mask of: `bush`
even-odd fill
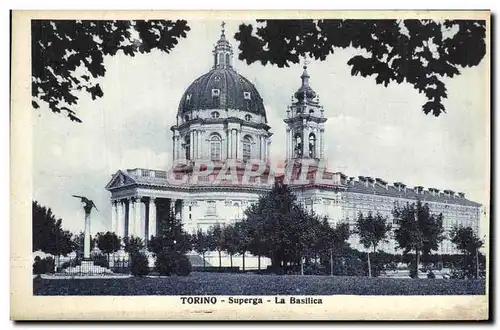
[[[434,273],[433,274],[432,270],[430,270],[427,275],[427,278],[430,279],[435,279],[436,277]]]
[[[187,256],[179,253],[177,258],[175,258],[175,273],[180,276],[187,276],[191,273],[192,269],[191,264]]]
[[[149,265],[147,256],[145,254],[138,252],[135,253],[130,256],[131,260],[131,271],[132,275],[137,276],[144,276],[148,274],[149,272]]]
[[[55,262],[53,258],[49,257],[42,259],[41,258],[37,256],[35,259],[33,266],[33,273],[36,274],[40,274],[53,273],[54,271],[55,266]]]
[[[156,269],[160,275],[165,276],[169,276],[172,274],[176,274],[182,276],[186,276],[190,274],[191,270],[191,265],[187,256],[181,253],[165,249],[157,255],[155,265]]]
[[[313,264],[305,265],[304,268],[304,275],[325,275],[328,273],[326,267],[320,264],[316,264],[312,263]]]

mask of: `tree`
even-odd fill
[[[135,236],[131,235],[133,236],[125,237],[123,239],[124,247],[124,251],[128,253],[129,255],[133,255],[140,252],[140,251],[144,249],[145,246],[143,240],[139,237]]]
[[[206,260],[205,255],[208,250],[209,252],[210,246],[210,238],[207,233],[200,229],[198,229],[196,233],[192,235],[192,242],[194,250],[198,253],[202,254],[203,262],[203,267],[205,270],[206,266]]]
[[[374,253],[376,253],[376,248],[382,241],[386,241],[389,233],[392,227],[390,223],[387,223],[387,218],[382,217],[378,212],[374,217],[370,211],[366,217],[360,211],[356,225],[356,231],[359,236],[359,241],[364,247],[368,249],[372,248]],[[370,260],[370,253],[368,250],[367,254],[368,270],[369,277],[373,276],[372,275]]]
[[[223,243],[222,247],[224,251],[225,251],[229,254],[230,258],[230,263],[231,269],[233,266],[233,257],[238,251],[238,242],[239,236],[237,232],[236,233],[237,228],[233,224],[229,224],[222,229],[222,234],[223,238],[222,243]]]
[[[396,241],[399,249],[403,249],[403,255],[413,251],[415,252],[415,262],[413,271],[413,275],[418,278],[418,266],[420,262],[420,254],[427,255],[433,250],[437,250],[440,242],[444,239],[443,231],[443,217],[442,213],[438,214],[431,214],[429,208],[428,204],[423,204],[419,199],[417,202],[412,204],[408,203],[401,207],[396,205],[393,210],[394,221],[397,227],[394,231]]]
[[[366,51],[366,55],[355,55],[347,63],[351,68],[351,74],[365,77],[375,75],[375,82],[386,87],[392,82],[400,83],[405,82],[410,84],[420,93],[424,93],[427,101],[422,107],[423,113],[437,116],[446,111],[442,100],[448,97],[444,80],[461,74],[460,68],[478,66],[486,52],[486,20],[436,20],[398,19],[370,20],[351,19],[257,20],[257,29],[250,24],[241,24],[235,38],[239,43],[239,59],[244,60],[249,64],[259,61],[264,65],[268,63],[287,68],[290,63],[298,63],[301,57],[307,56],[323,61],[337,49],[350,47]]]
[[[469,277],[473,277],[478,278],[479,260],[479,249],[483,246],[483,242],[479,238],[474,230],[470,227],[466,227],[455,225],[452,229],[450,233],[450,241],[462,252],[463,256],[463,265],[465,273]]]
[[[149,243],[149,249],[155,254],[156,258],[155,266],[161,275],[169,275],[173,273],[180,275],[188,275],[191,271],[191,265],[185,253],[192,250],[192,241],[189,234],[184,231],[182,221],[175,216],[174,210],[169,208],[168,212],[160,213],[163,215],[160,219],[160,231],[157,236],[152,236]]]
[[[324,218],[321,223],[317,236],[315,249],[319,254],[323,264],[330,266],[330,275],[334,276],[334,259],[336,255],[339,255],[341,251],[345,250],[346,246],[346,242],[349,238],[350,234],[349,225],[347,222],[339,222],[333,228],[326,218]]]
[[[264,237],[264,222],[259,220],[262,219],[262,215],[259,214],[258,203],[256,204],[252,204],[243,212],[247,215],[252,215],[252,219],[245,219],[240,222],[245,229],[248,241],[248,245],[247,247],[249,252],[258,258],[258,270],[261,271],[261,257],[266,255],[266,253],[268,250],[267,243]]]
[[[225,244],[224,240],[225,238],[223,234],[223,229],[221,225],[217,223],[209,228],[208,233],[210,245],[210,250],[219,252],[218,253],[219,261],[219,270],[221,269],[222,265],[222,259],[221,252],[224,250]]]
[[[119,237],[113,232],[109,232],[103,233],[98,233],[96,237],[97,246],[103,253],[107,254],[108,258],[108,263],[109,265],[110,258],[110,254],[118,251],[121,247],[121,241]]]
[[[256,255],[263,255],[270,258],[274,269],[281,271],[287,271],[288,264],[298,266],[301,262],[302,258],[309,256],[313,249],[316,239],[317,229],[320,225],[320,221],[318,217],[312,213],[306,211],[297,201],[296,197],[287,185],[276,184],[270,192],[261,196],[257,202],[245,210],[246,219],[248,228],[248,234],[252,236],[249,246],[249,251]]]
[[[56,219],[51,209],[41,205],[36,201],[32,201],[32,252],[40,250],[44,252],[58,256],[59,255],[66,255],[73,251],[73,245],[71,241],[72,235],[69,231],[62,229],[62,219]]]
[[[97,78],[105,76],[104,56],[114,56],[120,52],[129,56],[134,56],[138,53],[148,53],[155,49],[168,53],[177,45],[180,39],[186,37],[186,32],[190,30],[185,20],[135,20],[131,21],[103,20],[31,20],[31,27],[32,37],[31,41],[32,79],[32,104],[35,109],[40,108],[39,101],[47,103],[51,111],[56,113],[65,112],[71,121],[81,122],[74,109],[79,99],[78,92],[86,92],[90,94],[93,100],[104,95]]]
[[[239,221],[234,224],[234,232],[235,236],[232,238],[235,239],[236,250],[242,257],[242,270],[245,271],[245,255],[248,250],[249,252],[249,247],[251,243],[252,238],[249,234],[248,225],[248,221]],[[260,271],[260,255],[259,258],[259,269]]]

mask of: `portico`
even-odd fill
[[[134,236],[146,240],[152,236],[156,236],[162,228],[162,222],[167,218],[169,213],[173,213],[177,219],[183,220],[183,209],[186,203],[178,196],[172,196],[166,191],[160,190],[149,186],[155,178],[154,174],[159,174],[160,178],[164,177],[164,171],[147,171],[139,169],[125,171],[118,171],[114,176],[107,188],[112,194],[111,199],[112,209],[111,220],[112,218],[111,230],[121,237],[127,237]]]

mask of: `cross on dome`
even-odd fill
[[[226,22],[224,21],[222,21],[221,26],[221,35],[225,35],[225,28]]]

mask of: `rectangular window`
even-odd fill
[[[208,201],[207,204],[207,215],[216,215],[216,202],[214,201]]]

